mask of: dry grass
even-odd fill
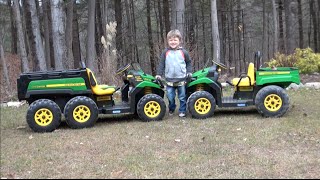
[[[320,166],[320,116],[319,112],[320,102],[320,91],[314,90],[288,91],[292,102],[289,111],[281,118],[262,118],[253,107],[244,110],[224,109],[217,110],[214,117],[206,120],[197,120],[189,118],[179,119],[177,115],[170,117],[166,116],[163,121],[144,123],[136,119],[120,118],[111,118],[105,115],[101,116],[94,128],[75,130],[70,129],[65,123],[57,130],[52,133],[34,133],[27,125],[25,119],[27,105],[20,109],[6,108],[1,108],[1,178],[320,178],[319,172]]]

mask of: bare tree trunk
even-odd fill
[[[134,46],[135,57],[137,62],[139,62],[138,46],[137,45],[137,38],[136,33],[137,35],[136,31],[137,27],[136,29],[135,12],[135,10],[133,5],[133,1],[130,1],[130,5],[132,10],[133,30]]]
[[[279,49],[280,47],[279,51],[282,53],[285,53],[286,52],[285,48],[284,37],[284,33],[283,18],[283,0],[279,0],[279,40],[280,38],[279,43]]]
[[[77,16],[78,16],[77,13],[76,0],[74,0],[73,3],[74,3],[73,12],[73,18],[72,27],[73,31],[72,35],[73,37],[72,46],[74,58],[74,68],[78,68],[80,66],[81,56],[80,42],[79,35],[79,28]]]
[[[299,47],[302,48],[304,47],[303,40],[304,42],[303,38],[304,40],[303,35],[303,24],[302,9],[301,0],[297,0],[298,4],[298,16],[299,32]]]
[[[293,25],[293,20],[294,16],[292,11],[293,1],[291,0],[284,0],[285,17],[286,29],[286,53],[288,54],[292,54],[294,50],[295,47],[294,42],[294,38],[292,29],[291,29]]]
[[[196,46],[195,41],[195,30],[196,16],[197,12],[195,7],[195,3],[197,2],[191,1],[190,2],[190,7],[189,5],[190,9],[190,13],[187,13],[191,16],[187,19],[189,19],[188,30],[188,36],[187,36],[189,40],[188,39],[189,48],[189,52],[193,54],[194,54],[195,46]]]
[[[158,4],[159,18],[160,33],[161,45],[160,44],[161,49],[163,49],[164,43],[165,43],[163,33],[164,28],[163,23],[163,10],[161,6],[161,0],[157,0]]]
[[[273,51],[274,53],[279,51],[278,47],[279,39],[278,30],[279,32],[278,23],[279,23],[278,20],[277,11],[275,0],[272,0],[272,4],[273,16],[274,32],[274,46]]]
[[[67,61],[68,63],[66,67],[64,68],[73,68],[74,63],[73,50],[72,46],[73,42],[73,34],[72,36],[73,30],[73,15],[73,4],[74,6],[73,0],[67,0],[66,3],[66,36],[65,40],[66,40]]]
[[[216,0],[211,0],[211,14],[212,28],[213,46],[213,57],[216,62],[220,62],[220,45],[219,30],[218,26],[217,11]]]
[[[48,0],[43,0],[42,3],[43,3],[42,5],[44,20],[43,18],[44,26],[44,31],[45,49],[45,56],[47,67],[47,69],[51,69],[51,65],[50,44],[50,30],[49,30],[51,26],[49,26],[49,17],[47,16],[51,15],[48,13],[48,8],[50,8],[48,4]]]
[[[262,58],[263,56],[262,61],[263,61],[262,63],[266,61],[267,57],[267,46],[268,42],[266,41],[267,35],[267,29],[266,31],[267,25],[267,21],[266,17],[267,19],[266,10],[266,0],[263,0],[263,31],[262,46]]]
[[[96,0],[96,4],[95,12],[96,16],[95,25],[96,26],[95,31],[95,41],[96,51],[96,55],[98,62],[98,69],[100,73],[101,71],[101,57],[103,48],[101,42],[101,38],[103,35],[103,27],[101,9],[100,0]]]
[[[203,58],[205,62],[207,59],[207,54],[206,43],[203,42],[206,42],[205,24],[204,9],[205,8],[204,5],[204,1],[202,0],[201,3],[201,14],[202,30],[202,39],[203,37],[202,41],[203,47],[201,47],[203,50]],[[200,65],[201,64],[197,65],[200,66]]]
[[[237,0],[237,30],[238,42],[239,40],[238,45],[239,63],[239,71],[242,72],[246,69],[242,68],[245,66],[244,61],[243,55],[244,57],[243,48],[243,39],[245,38],[242,38],[244,33],[243,30],[243,10],[241,8],[241,0]],[[239,21],[242,20],[241,22]]]
[[[103,34],[105,38],[107,34],[106,33],[106,26],[108,23],[108,2],[103,0],[101,0],[102,6],[103,7],[102,10],[102,18]]]
[[[40,71],[44,71],[47,70],[45,55],[40,32],[40,27],[38,15],[36,5],[35,0],[30,0],[25,2],[28,4],[28,9],[30,13],[31,17],[32,33],[32,43],[34,47],[35,53],[36,63],[37,61],[36,67],[40,67],[39,68]]]
[[[178,0],[172,0],[171,3],[171,25],[170,23],[171,29],[177,29],[177,15],[176,6],[177,2],[176,1]]]
[[[7,67],[7,65],[4,52],[3,45],[3,29],[4,31],[3,26],[0,30],[0,57],[3,71],[3,75],[5,80],[6,85],[7,89],[6,87],[7,92],[5,93],[11,92],[10,90],[8,91],[9,86],[10,88],[10,82],[9,75]]]
[[[184,23],[185,19],[184,16],[185,8],[185,4],[184,0],[176,0],[176,29],[178,29],[181,33],[181,34],[183,38],[185,34],[184,31]]]
[[[63,0],[52,0],[51,8],[52,26],[53,43],[54,49],[55,64],[55,68],[56,70],[60,70],[65,69],[66,65],[66,50],[65,37],[65,33],[63,17]]]
[[[95,4],[96,0],[92,0],[88,2],[88,16],[87,35],[87,45],[86,56],[88,67],[93,71],[95,71],[96,68],[95,67],[96,51],[95,46]]]
[[[21,68],[22,72],[29,72],[29,64],[28,62],[26,49],[25,44],[25,40],[22,25],[20,10],[19,4],[19,0],[14,0],[14,13],[16,21],[17,30],[18,34],[18,45],[21,58]]]
[[[154,48],[152,36],[151,22],[150,11],[150,1],[148,0],[146,0],[147,14],[147,20],[148,36],[149,49],[150,55],[150,59],[152,75],[155,75],[156,70],[155,67],[155,59]]]
[[[11,52],[15,54],[17,54],[17,30],[14,17],[13,10],[14,12],[14,7],[12,6],[12,2],[11,0],[7,0],[8,6],[10,10],[10,14],[11,26]]]
[[[121,0],[114,0],[115,6],[115,18],[117,23],[116,32],[117,30],[116,39],[116,47],[118,54],[120,54],[121,55],[123,50],[122,43],[122,13]],[[118,58],[117,63],[117,68],[120,68],[121,64],[121,60],[122,59]]]
[[[133,35],[132,29],[133,29],[132,25],[132,21],[131,17],[130,8],[128,0],[125,0],[125,8],[128,24],[127,22],[128,26],[128,29],[127,27],[128,33],[127,31],[128,37],[127,50],[127,57],[130,57],[128,58],[129,62],[131,60],[132,62],[134,58],[133,51],[134,53],[133,38],[132,33]]]
[[[319,52],[318,45],[318,36],[317,38],[318,34],[317,23],[317,18],[315,10],[315,5],[314,0],[310,0],[310,12],[312,20],[313,28],[314,42],[314,46],[315,52]]]
[[[164,20],[166,35],[170,30],[170,18],[169,14],[170,16],[169,11],[170,13],[169,8],[169,1],[167,0],[163,0],[163,8]]]

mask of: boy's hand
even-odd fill
[[[161,80],[161,76],[160,75],[156,75],[155,78],[159,80]]]

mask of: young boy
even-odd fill
[[[169,101],[169,115],[173,115],[176,107],[175,101],[176,93],[176,89],[178,92],[178,96],[180,103],[179,113],[179,117],[186,117],[186,90],[185,83],[187,77],[191,77],[192,73],[191,59],[188,52],[180,46],[182,39],[181,34],[179,30],[171,30],[167,35],[167,40],[169,47],[164,50],[161,55],[156,77],[157,79],[161,79],[161,76],[165,75],[165,79],[167,83],[166,89],[167,93],[167,97]]]

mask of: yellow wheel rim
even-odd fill
[[[51,111],[49,109],[45,108],[42,108],[40,109],[35,113],[34,118],[36,123],[40,126],[46,126],[50,124],[51,122],[52,124],[53,119],[53,115]]]
[[[73,118],[78,122],[82,123],[87,121],[87,119],[88,121],[91,115],[91,112],[89,108],[87,106],[83,105],[80,105],[76,107],[73,112]]]
[[[278,95],[274,94],[271,94],[267,96],[264,101],[264,106],[265,106],[267,110],[274,112],[279,110],[282,106],[282,100]]]
[[[151,101],[147,103],[146,104],[144,107],[144,112],[148,117],[153,118],[157,117],[160,113],[161,111],[161,107],[159,103],[155,101]]]
[[[210,101],[206,98],[200,98],[195,102],[194,106],[195,110],[198,114],[206,114],[210,111],[211,107],[211,105]]]

